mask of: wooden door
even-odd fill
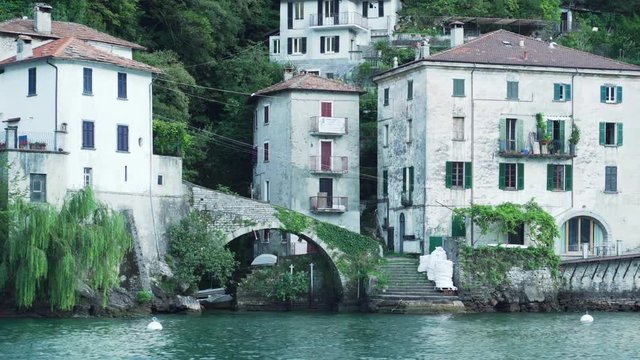
[[[321,141],[321,170],[324,171],[331,171],[332,169],[331,163],[332,149],[332,145],[331,141]]]
[[[333,116],[332,111],[332,103],[330,102],[321,102],[321,117],[331,117]]]

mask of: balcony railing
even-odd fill
[[[310,171],[314,173],[329,174],[343,174],[348,172],[348,156],[333,156],[323,159],[322,156],[310,156]]]
[[[503,157],[514,158],[523,158],[527,157],[538,158],[557,158],[562,159],[575,157],[569,151],[569,146],[565,143],[564,149],[560,140],[554,140],[544,148],[542,147],[536,148],[534,152],[533,149],[526,145],[523,149],[520,149],[515,141],[505,140],[499,140],[499,155]],[[534,143],[534,145],[538,145],[538,143]]]
[[[12,130],[0,132],[0,150],[11,149],[15,149],[39,151],[55,151],[54,144],[55,134],[47,132],[25,132]]]
[[[310,210],[313,212],[325,212],[342,213],[347,211],[347,207],[348,197],[322,196],[314,196],[310,198]]]
[[[348,118],[334,117],[312,116],[310,119],[310,133],[317,135],[343,135],[348,133]]]
[[[321,14],[319,17],[318,14],[310,14],[310,27],[327,26],[352,25],[360,27],[366,29],[368,28],[368,20],[360,14],[356,12],[343,12],[339,13],[335,13],[330,15],[326,14]]]

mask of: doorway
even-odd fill
[[[320,207],[320,204],[326,204],[326,208],[333,208],[333,179],[329,178],[320,178],[319,181],[318,207]]]
[[[328,172],[332,170],[331,162],[332,150],[332,142],[330,141],[321,141],[321,147],[320,145],[321,154],[320,158],[321,162],[321,171],[326,172]]]

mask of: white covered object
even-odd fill
[[[452,279],[453,275],[453,262],[446,260],[437,260],[434,267],[434,276],[437,289],[446,288],[452,289],[454,287]]]
[[[427,276],[430,281],[435,281],[435,265],[436,261],[441,260],[446,260],[447,258],[446,253],[442,247],[437,247],[432,252],[426,262],[427,272]]]
[[[426,272],[427,270],[427,262],[430,257],[430,255],[423,255],[422,257],[421,255],[419,260],[420,260],[418,268],[418,272]]]

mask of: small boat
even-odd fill
[[[198,302],[206,308],[211,309],[216,309],[232,308],[233,297],[231,295],[227,294],[225,288],[211,288],[198,291],[196,297]]]

